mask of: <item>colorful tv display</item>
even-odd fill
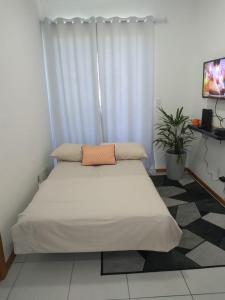
[[[214,98],[219,99],[217,98],[225,99],[225,58],[219,58],[221,59],[216,59],[211,61],[205,62],[203,66],[203,83],[202,94],[203,98]]]

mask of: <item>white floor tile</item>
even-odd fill
[[[118,299],[125,299],[129,298],[127,283],[125,275],[101,276],[100,273],[100,254],[82,254],[77,256],[75,263],[74,270],[71,283],[69,300],[95,300]]]
[[[209,294],[207,295],[195,295],[193,296],[194,300],[224,300],[225,298],[225,294]]]
[[[31,254],[27,255],[26,263],[27,262],[35,262],[60,261],[64,262],[65,261],[74,261],[75,258],[75,254],[73,253],[48,253],[46,254]]]
[[[170,272],[156,272],[152,273],[132,274],[128,275],[128,282],[130,293],[130,297],[136,298],[145,297],[168,296],[175,295],[188,295],[190,294],[181,273],[176,271]]]
[[[182,271],[186,281],[190,289],[192,294],[196,294],[215,293],[221,293],[225,292],[225,269],[224,267],[221,267],[217,268],[211,268],[195,270],[188,270]]]
[[[9,293],[17,277],[21,267],[22,267],[22,264],[18,263],[17,264],[13,264],[10,269],[8,273],[6,278],[2,281],[0,283],[0,300],[4,300],[7,299]]]
[[[130,299],[133,300],[193,300],[191,296],[174,296],[170,297],[165,297],[149,298],[142,298]]]
[[[9,300],[66,300],[68,295],[70,279],[71,275],[72,267],[72,262],[41,262],[37,263],[24,263],[22,269],[14,287],[10,295]]]

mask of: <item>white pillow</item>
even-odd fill
[[[133,143],[115,143],[115,155],[117,160],[137,160],[146,159],[147,157],[147,155],[144,148],[141,144]],[[107,143],[103,143],[101,144],[105,144]],[[109,143],[108,143],[106,144],[111,144]]]
[[[64,161],[71,161],[80,162],[82,159],[82,152],[81,145],[79,144],[71,144],[67,143],[61,145],[52,152],[51,157],[53,157],[59,160]]]

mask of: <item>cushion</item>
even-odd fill
[[[88,166],[101,165],[113,165],[116,163],[115,154],[115,145],[113,144],[108,144],[110,145],[92,146],[87,146],[89,145],[82,146],[82,152],[83,156],[82,161],[82,165]]]
[[[116,160],[137,160],[146,159],[147,157],[147,155],[144,148],[141,144],[133,143],[116,143],[115,146],[115,152]],[[102,144],[106,144],[108,143],[104,143]]]
[[[71,144],[67,143],[61,145],[52,152],[51,157],[53,157],[59,160],[64,161],[77,161],[75,162],[81,161],[82,157],[82,153],[81,146],[80,144]]]

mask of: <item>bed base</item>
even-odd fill
[[[10,256],[6,261],[3,248],[2,238],[0,233],[0,281],[3,280],[6,276],[15,257],[15,255],[13,251]]]

